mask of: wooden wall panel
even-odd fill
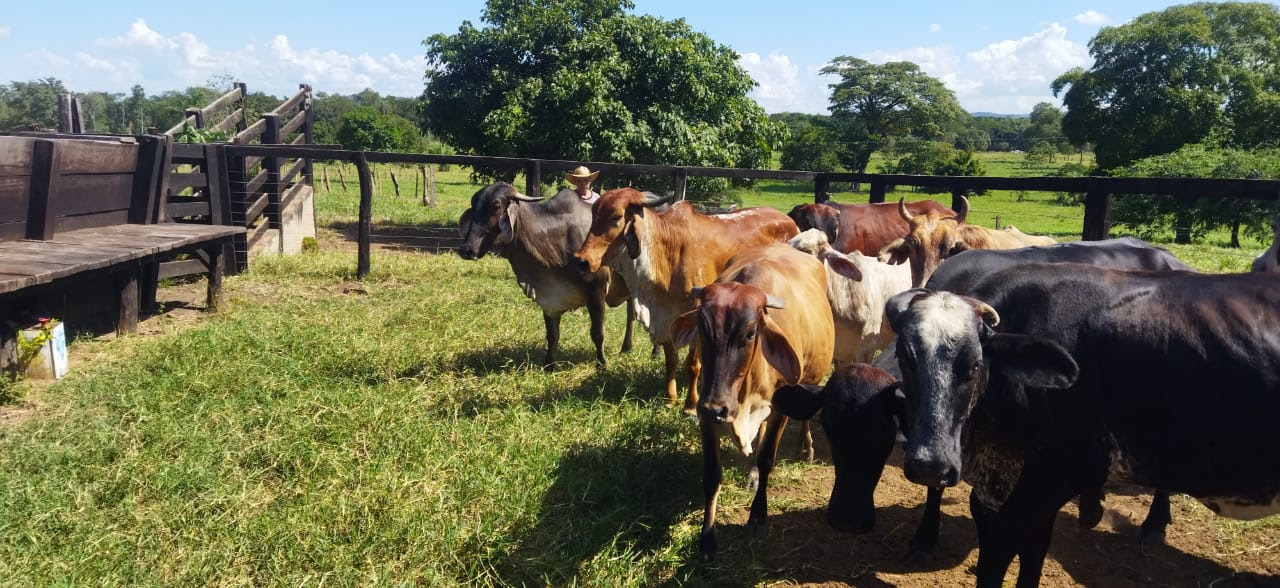
[[[100,174],[133,173],[137,166],[138,150],[139,146],[135,143],[126,143],[103,141],[62,141],[62,173],[67,174],[87,173]]]
[[[58,189],[51,203],[56,217],[71,216],[100,211],[111,211],[130,208],[133,200],[134,177],[132,173],[107,175],[65,174],[61,176]]]

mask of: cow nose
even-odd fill
[[[957,467],[940,460],[928,460],[912,458],[907,460],[904,465],[904,475],[912,482],[932,488],[943,488],[956,485],[959,481],[959,471]]]
[[[464,259],[468,260],[472,260],[476,259],[475,253],[464,246],[457,249],[458,254]]]
[[[707,403],[709,404],[699,404],[699,412],[713,419],[717,422],[723,423],[728,421],[730,417],[730,412],[728,407],[724,405]]]
[[[577,270],[583,272],[590,272],[590,263],[584,258],[575,256],[572,260],[571,265]]]

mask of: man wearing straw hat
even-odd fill
[[[591,188],[591,184],[598,175],[600,171],[592,172],[585,166],[579,166],[573,170],[564,174],[565,179],[573,186],[576,193],[585,203],[592,204],[601,196]]]

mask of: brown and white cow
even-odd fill
[[[1254,260],[1251,267],[1251,272],[1276,273],[1280,273],[1280,212],[1274,216],[1272,222],[1273,236],[1273,243],[1266,251]]]
[[[713,559],[716,550],[715,513],[722,472],[719,453],[720,426],[728,425],[731,435],[744,454],[749,455],[762,423],[768,422],[756,458],[758,481],[747,525],[758,528],[766,524],[768,479],[787,416],[772,410],[773,391],[787,384],[818,384],[826,375],[832,359],[834,336],[832,313],[826,301],[826,269],[816,258],[779,242],[749,249],[735,255],[714,283],[692,292],[702,302],[697,308],[678,317],[671,326],[672,339],[678,348],[695,341],[695,350],[702,357],[704,373],[697,406],[704,458],[703,485],[705,503],[700,549],[703,560]]]
[[[875,257],[887,245],[908,232],[908,223],[899,215],[896,204],[890,203],[846,204],[828,201],[820,204],[805,204],[794,207],[789,214],[801,230],[818,229],[827,235],[829,243],[838,251],[844,253],[856,252]],[[906,203],[907,210],[914,215],[933,213],[950,215],[954,212],[936,201],[928,200]]]
[[[822,261],[827,271],[827,297],[835,320],[835,348],[834,359],[837,367],[856,362],[869,363],[876,352],[888,346],[894,334],[884,315],[885,304],[893,296],[910,288],[910,271],[905,265],[891,265],[856,252],[846,254],[832,249],[823,231],[807,229],[789,241],[791,246]]]
[[[898,203],[899,216],[909,224],[909,230],[905,236],[884,247],[880,253],[880,259],[892,264],[899,264],[909,260],[912,276],[912,287],[920,287],[925,283],[943,260],[962,251],[973,249],[1013,249],[1030,246],[1056,244],[1055,240],[1049,237],[1027,235],[1012,226],[1001,231],[964,223],[970,206],[967,198],[961,196],[961,207],[954,215],[931,213],[916,215],[907,210],[903,198]]]
[[[670,338],[670,327],[675,318],[693,309],[697,301],[691,290],[714,281],[734,254],[748,248],[773,242],[784,243],[799,232],[794,222],[779,211],[766,207],[741,209],[732,213],[710,216],[697,213],[688,202],[677,202],[666,211],[658,212],[653,209],[674,199],[674,195],[655,197],[631,188],[619,188],[604,193],[594,205],[591,228],[582,246],[574,256],[576,266],[580,271],[595,272],[605,263],[620,272],[637,304],[638,317],[647,326],[652,342],[663,345],[666,363],[666,390],[669,401],[674,404],[677,398],[676,372],[678,363],[677,352]],[[688,363],[690,386],[684,407],[687,412],[695,411],[698,364],[696,354],[691,352]]]

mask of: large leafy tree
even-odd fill
[[[755,83],[735,61],[736,52],[691,29],[685,21],[626,14],[633,6],[629,0],[488,0],[482,16],[483,28],[464,22],[455,35],[436,34],[426,40],[428,68],[423,108],[426,127],[440,138],[465,152],[488,155],[706,166],[764,167],[783,132],[747,94]],[[486,175],[509,178],[510,170],[489,170]]]
[[[383,113],[371,106],[362,106],[351,110],[342,116],[335,137],[345,148],[357,150],[380,151],[407,151],[417,146],[419,142],[419,135],[416,127],[412,122],[395,114]]]
[[[821,70],[822,74],[839,76],[839,81],[831,85],[830,110],[836,131],[844,145],[842,161],[851,171],[864,172],[873,151],[889,144],[891,139],[905,137],[931,139],[940,137],[965,115],[953,93],[938,80],[924,73],[916,64],[909,62],[894,62],[875,64],[854,57],[839,56]]]
[[[1090,42],[1090,51],[1096,63],[1088,70],[1076,68],[1060,76],[1051,84],[1055,95],[1061,94],[1067,111],[1062,122],[1064,132],[1074,144],[1093,143],[1099,167],[1110,170],[1148,156],[1172,152],[1181,146],[1210,139],[1227,146],[1252,147],[1274,143],[1280,136],[1280,11],[1268,3],[1191,3],[1145,14],[1124,25],[1104,28]]]
[[[7,106],[0,114],[4,115],[0,120],[0,130],[26,130],[32,126],[50,129],[58,129],[58,95],[68,92],[61,81],[55,78],[45,78],[29,82],[12,82],[7,86],[0,86],[0,101]]]

